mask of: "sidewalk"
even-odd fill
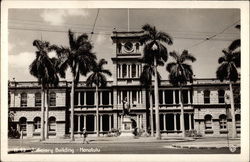
[[[197,140],[192,142],[182,142],[180,143],[172,144],[172,147],[181,148],[198,149],[210,149],[227,148],[229,147],[234,148],[241,148],[240,141],[240,139],[233,139],[235,140],[230,139],[228,140],[224,138],[222,139],[216,139],[213,141],[201,141]]]
[[[177,138],[169,137],[162,137],[162,139],[160,140],[158,140],[154,137],[142,137],[138,138],[130,137],[88,137],[87,140],[89,143],[94,144],[113,143],[111,144],[118,143],[135,143],[156,142],[162,143],[163,142],[182,142],[193,141],[196,139],[190,138],[181,138],[175,137]],[[61,143],[59,144],[68,143],[82,143],[83,138],[75,138],[75,141],[71,141],[70,139],[49,139],[45,141],[42,141],[42,143],[46,144]]]

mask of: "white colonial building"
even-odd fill
[[[149,131],[150,125],[149,97],[147,89],[140,84],[139,76],[142,71],[143,65],[138,61],[142,56],[143,47],[139,44],[139,39],[143,32],[113,32],[112,39],[116,49],[116,56],[112,58],[113,64],[113,81],[108,82],[107,87],[100,89],[99,94],[100,133],[105,134],[109,132],[113,129],[121,129],[122,116],[122,102],[126,97],[130,106],[133,123],[133,127],[143,131]],[[216,79],[194,79],[194,82],[183,87],[184,108],[185,130],[194,130],[203,136],[209,136],[218,137],[231,135],[231,125],[230,105],[227,96],[229,96],[229,85]],[[9,110],[13,115],[11,122],[17,130],[23,131],[25,136],[29,137],[40,136],[41,110],[41,86],[36,82],[10,82],[9,87]],[[49,136],[64,137],[69,134],[70,128],[70,96],[71,82],[60,82],[58,87],[52,87],[49,91]],[[181,134],[180,125],[180,95],[179,87],[174,87],[167,80],[163,80],[159,88],[160,116],[160,127],[162,135],[171,136],[177,136]],[[87,87],[85,82],[80,82],[75,90],[75,105],[74,124],[75,134],[80,134],[84,128],[91,134],[95,134],[96,128],[95,88]],[[236,125],[238,136],[240,135],[240,102],[236,103]],[[234,84],[234,89],[239,89],[240,83],[238,82]]]

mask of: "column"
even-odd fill
[[[138,69],[138,65],[136,63],[136,77],[139,77]]]
[[[132,65],[130,63],[130,78],[132,78]]]
[[[86,100],[87,102],[86,98],[87,92],[84,92],[84,105],[86,105]]]
[[[133,105],[132,96],[132,91],[130,91],[130,105]]]
[[[162,94],[163,99],[161,100],[163,100],[163,104],[165,104],[165,90],[162,91],[163,95]]]
[[[141,68],[140,64],[138,65],[139,71],[139,76],[141,73]]]
[[[189,130],[193,129],[192,128],[191,125],[192,127],[191,122],[191,112],[189,115]]]
[[[111,98],[112,96],[110,91],[109,93],[109,105],[112,105]]]
[[[137,128],[139,128],[139,115],[137,113]]]
[[[129,92],[127,89],[127,102],[130,103]]]
[[[83,116],[84,120],[84,128],[86,131],[86,117],[88,116],[85,115]]]
[[[175,90],[173,90],[173,104],[176,104],[175,95]]]
[[[80,132],[80,115],[78,115],[78,132]]]
[[[103,130],[103,126],[102,115],[100,115],[100,129],[101,133]]]
[[[179,91],[179,104],[181,101],[181,91],[179,89],[178,93]]]
[[[96,101],[96,95],[99,93],[94,92],[94,104],[96,105],[97,104]]]
[[[191,93],[190,95],[191,91],[188,90],[187,93],[188,91],[188,104],[192,103],[190,101],[190,97]]]
[[[100,92],[100,105],[102,105],[102,92]]]
[[[175,132],[177,127],[176,126],[176,113],[174,113],[174,130]]]
[[[136,101],[138,105],[139,103],[139,94],[138,96],[139,91],[136,91]]]
[[[122,103],[123,99],[123,91],[121,89],[120,93],[121,91],[121,98],[120,103]]]
[[[94,116],[94,132],[96,132],[97,124],[96,119],[97,119],[95,114]]]
[[[129,75],[129,71],[128,67],[130,66],[126,65],[126,76],[128,79]]]
[[[166,131],[166,114],[163,114],[163,121],[164,127],[164,131]]]
[[[139,126],[141,130],[142,128],[142,115],[139,116],[140,121],[140,125]]]
[[[80,106],[81,94],[80,90],[78,93],[78,106]]]
[[[113,116],[109,115],[109,131],[111,131],[111,117]]]
[[[121,65],[117,64],[117,76],[118,74],[117,78],[120,78],[120,66]]]
[[[120,71],[121,77],[122,79],[123,77],[123,67],[122,69],[123,65],[122,63],[120,66],[121,68],[120,69],[121,73]]]

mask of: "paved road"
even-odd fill
[[[227,148],[215,149],[181,149],[172,147],[171,145],[177,142],[157,143],[119,143],[111,144],[113,143],[99,144],[82,144],[78,143],[74,144],[45,144],[37,142],[31,142],[25,141],[22,143],[16,140],[10,140],[9,143],[10,148],[23,147],[28,147],[38,149],[34,152],[30,152],[26,154],[51,154],[49,153],[58,154],[73,154],[71,153],[80,154],[97,154],[95,153],[102,154],[232,154]],[[237,149],[234,154],[240,154],[240,149]]]

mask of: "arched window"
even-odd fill
[[[204,93],[204,103],[210,103],[210,91],[209,90],[205,90]]]
[[[226,129],[227,127],[227,122],[226,115],[222,114],[224,115],[220,115],[219,118],[220,125],[220,129]]]
[[[27,123],[27,119],[25,117],[21,117],[19,120],[19,124],[20,130],[21,131],[25,132],[26,131]]]
[[[41,106],[41,93],[39,92],[38,91],[35,95],[35,106]]]
[[[136,65],[134,64],[132,64],[132,78],[136,77]]]
[[[122,76],[123,78],[127,76],[127,66],[128,65],[124,64],[122,66]]]
[[[225,91],[223,90],[219,90],[218,93],[218,97],[219,103],[225,103],[224,94],[225,96]]]
[[[241,127],[241,118],[240,114],[236,114],[235,116],[236,124],[236,129],[240,129]]]
[[[21,96],[21,107],[27,107],[27,93],[22,93]]]
[[[8,94],[8,105],[10,105],[11,101],[11,96],[9,92]]]
[[[123,44],[119,43],[117,45],[117,53],[121,53],[122,45]]]
[[[41,124],[41,118],[39,117],[35,117],[34,120],[34,131],[36,132],[40,132]]]
[[[50,92],[50,106],[56,106],[56,93],[54,92]]]
[[[212,128],[212,116],[210,115],[206,115],[205,118],[205,129],[207,130],[211,130]]]
[[[139,45],[140,47],[139,43],[137,43],[135,44],[136,48],[136,52],[140,51],[139,50]]]
[[[50,117],[49,120],[49,124],[48,122],[49,126],[49,131],[53,131],[52,132],[56,131],[56,118],[54,117]]]

